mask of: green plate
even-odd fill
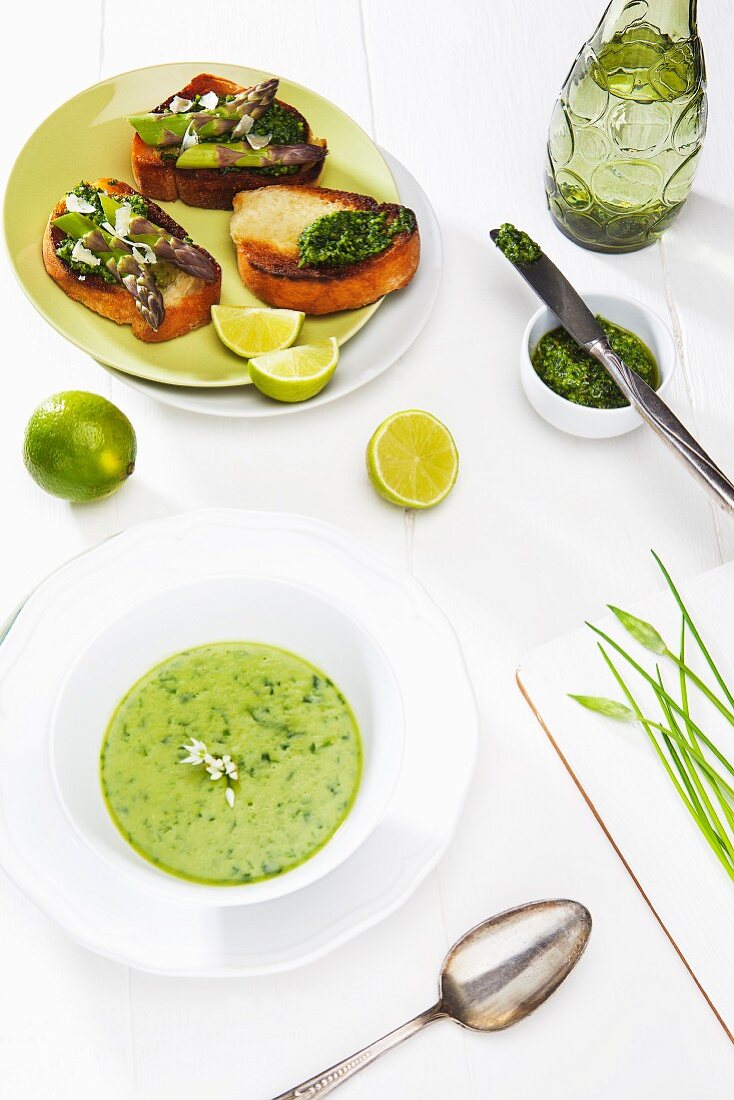
[[[45,272],[41,252],[42,235],[50,210],[81,178],[116,177],[133,184],[129,155],[132,132],[125,116],[152,108],[203,71],[222,76],[248,87],[273,75],[259,70],[217,63],[163,64],[125,73],[91,87],[65,103],[36,130],[22,150],[11,173],[5,198],[4,225],[7,247],[21,285],[41,314],[65,337],[100,362],[123,372],[158,382],[195,387],[219,387],[249,383],[246,362],[220,344],[212,325],[161,344],[145,344],[134,337],[129,326],[119,326],[68,298]],[[341,110],[311,90],[281,79],[278,97],[300,109],[317,136],[327,138],[329,153],[319,184],[327,187],[370,194],[381,202],[398,202],[397,188],[383,157],[365,132]],[[221,302],[230,305],[258,305],[258,300],[240,283],[229,229],[228,211],[202,210],[177,202],[159,204],[220,262],[223,274]],[[298,342],[305,343],[336,336],[340,344],[353,337],[379,307],[379,302],[361,309],[306,319]]]

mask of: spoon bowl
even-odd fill
[[[443,964],[440,985],[440,1003],[446,1015],[464,1027],[477,1031],[502,1030],[525,1018],[549,997],[570,973],[586,947],[591,930],[591,916],[584,906],[575,901],[559,900],[533,903],[507,911],[478,925],[463,936],[450,950]]]

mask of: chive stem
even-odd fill
[[[734,845],[727,835],[726,829],[722,824],[714,808],[711,803],[697,770],[687,750],[681,743],[680,752],[686,764],[689,776],[699,795],[704,807],[710,824],[720,844],[734,865]],[[671,728],[680,734],[680,730],[673,713],[668,704],[661,697],[660,701]],[[706,777],[718,794],[718,788],[714,780],[707,776]],[[698,803],[698,798],[694,798],[694,802]]]
[[[633,667],[653,689],[657,695],[662,692],[666,700],[679,715],[691,723],[697,735],[730,773],[734,776],[734,767],[692,719],[686,715],[680,704],[663,689],[661,689],[653,677],[628,653],[612,638],[599,628],[589,623],[591,630],[601,637]]]
[[[671,661],[677,669],[679,699],[666,686],[660,664],[656,662],[653,677],[629,652],[604,630],[592,624],[587,624],[596,636],[598,649],[630,707],[611,700],[585,696],[571,696],[584,705],[609,717],[628,721],[633,718],[639,723],[683,804],[728,875],[734,882],[734,766],[694,719],[691,715],[689,689],[692,685],[734,728],[734,697],[696,627],[670,575],[654,550],[653,556],[681,613],[680,641],[677,653],[671,652],[654,626],[612,607],[625,629],[645,647]],[[652,690],[662,713],[661,722],[645,715],[611,654],[619,655]],[[705,681],[687,662],[687,635],[693,638],[720,691]]]
[[[643,716],[638,705],[626,683],[603,646],[599,645],[600,652],[629,703],[635,712],[683,803],[703,834],[712,850],[723,866],[730,878],[734,881],[734,868],[731,864],[722,850],[718,839],[705,818],[696,812],[693,805],[682,788],[650,727],[650,723]]]
[[[663,575],[685,621],[700,650],[730,704],[734,709],[734,698],[703,641],[668,571],[655,551],[653,549],[652,554]]]

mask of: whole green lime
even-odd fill
[[[34,411],[26,428],[24,443],[24,459],[26,467],[33,478],[48,493],[73,502],[85,502],[105,497],[119,488],[134,470],[136,454],[136,436],[130,421],[116,406],[102,396],[82,391],[66,391],[51,396]]]

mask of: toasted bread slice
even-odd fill
[[[160,327],[155,331],[138,312],[133,298],[121,285],[107,282],[97,274],[80,276],[55,253],[65,236],[52,222],[66,211],[65,198],[52,211],[44,233],[42,251],[46,271],[69,297],[80,302],[95,312],[121,325],[131,325],[133,333],[139,340],[150,343],[168,341],[211,322],[211,305],[219,302],[221,287],[221,267],[200,245],[193,246],[212,261],[217,271],[217,279],[210,283],[170,267],[171,281],[161,290],[165,306],[165,317]],[[148,201],[148,216],[153,223],[179,239],[186,237],[185,229],[172,220],[160,207]],[[113,195],[122,196],[137,193],[123,181],[101,178],[92,185]]]
[[[398,233],[382,252],[357,262],[331,266],[300,265],[299,236],[305,228],[321,217],[342,210],[351,210],[385,214],[390,223],[403,208],[395,204],[382,204],[365,195],[317,187],[288,188],[275,186],[236,195],[229,229],[236,248],[239,272],[243,282],[256,296],[272,306],[299,310],[309,314],[323,314],[365,306],[410,283],[418,266],[420,255],[420,239],[417,225],[410,231]]]
[[[158,148],[146,145],[136,132],[132,141],[131,157],[132,171],[137,187],[144,195],[167,201],[181,200],[191,206],[215,209],[231,209],[234,196],[240,192],[287,181],[287,186],[310,184],[318,180],[324,164],[323,160],[317,163],[299,166],[297,171],[287,176],[270,175],[263,169],[204,169],[184,170],[176,168],[175,161]],[[187,99],[213,91],[220,96],[237,93],[244,90],[241,86],[227,79],[210,74],[199,74],[176,94]],[[314,137],[307,120],[292,106],[276,98],[275,102],[298,118],[304,125],[306,133],[304,142],[325,146],[325,140]],[[174,94],[163,103],[151,109],[154,113],[165,110]]]

